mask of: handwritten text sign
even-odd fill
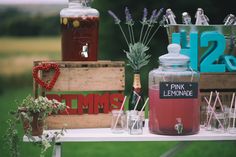
[[[198,96],[198,83],[188,82],[160,82],[160,98],[163,99],[168,99],[179,98],[177,99],[184,98],[197,98]]]

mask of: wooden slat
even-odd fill
[[[101,60],[97,61],[34,61],[34,64],[37,65],[45,63],[54,63],[58,64],[60,68],[72,68],[89,67],[120,67],[124,66],[124,62],[122,61],[112,61],[104,60]]]
[[[122,79],[124,76],[124,70],[121,68],[111,68],[107,67],[109,68],[64,68],[60,70],[61,72],[59,78],[56,83],[52,91],[105,91],[124,90],[124,79]]]
[[[207,89],[205,90],[216,89],[225,89],[223,90],[231,89],[236,90],[236,73],[230,72],[226,72],[228,73],[201,73],[200,78],[200,89],[202,90]]]
[[[38,61],[34,63],[37,65],[44,63],[55,63],[59,65],[60,69],[60,74],[58,79],[56,83],[51,91],[124,91],[125,81],[124,77],[125,75],[124,62],[117,61],[113,62],[109,61],[85,62],[66,62],[58,61],[42,62]],[[44,78],[42,78],[45,82],[49,82],[53,74],[54,73],[43,72],[42,77]]]
[[[63,115],[49,116],[46,120],[46,124],[48,129],[59,129],[64,128],[68,129],[83,128],[109,128],[111,123],[111,114],[107,114],[99,113],[101,114],[91,115],[87,114],[81,115]]]

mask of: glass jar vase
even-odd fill
[[[181,47],[176,44],[169,44],[168,49],[169,53],[160,57],[159,56],[160,65],[158,69],[152,70],[149,74],[149,96],[150,100],[149,105],[149,128],[150,132],[155,134],[174,135],[185,135],[198,133],[200,126],[200,108],[198,94],[199,96],[199,90],[198,86],[199,80],[199,73],[192,70],[189,66],[189,57],[184,55],[180,54]]]
[[[69,0],[69,4],[68,8],[66,8],[62,9],[60,13],[61,21],[61,38],[62,56],[62,60],[65,61],[97,61],[98,47],[99,20],[99,12],[95,9],[90,7],[90,4],[92,0]]]

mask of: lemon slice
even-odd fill
[[[74,20],[73,23],[73,27],[77,28],[78,27],[80,26],[80,22],[78,20]]]
[[[63,18],[63,20],[62,20],[64,25],[66,25],[68,23],[68,19],[67,18]]]

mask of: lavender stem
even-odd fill
[[[126,36],[123,30],[123,29],[120,24],[118,24],[121,31],[125,40],[128,47],[129,47],[129,44]]]
[[[149,30],[148,31],[146,38],[143,43],[145,46],[145,44],[147,41],[151,31],[153,27],[151,26]]]
[[[146,36],[149,30],[150,27],[149,24],[146,30],[143,38],[142,43],[144,43]]]
[[[128,32],[129,35],[130,41],[131,44],[132,42],[131,29],[129,25],[127,25],[128,29],[129,34]]]
[[[160,27],[160,25],[159,25],[152,35],[148,41],[146,45],[149,45],[150,42],[159,29]]]
[[[135,39],[134,35],[133,26],[131,24],[131,31],[133,42],[134,43],[135,43]]]
[[[143,34],[144,24],[142,24],[142,29],[141,27],[140,35],[139,42],[141,42],[142,34]]]

